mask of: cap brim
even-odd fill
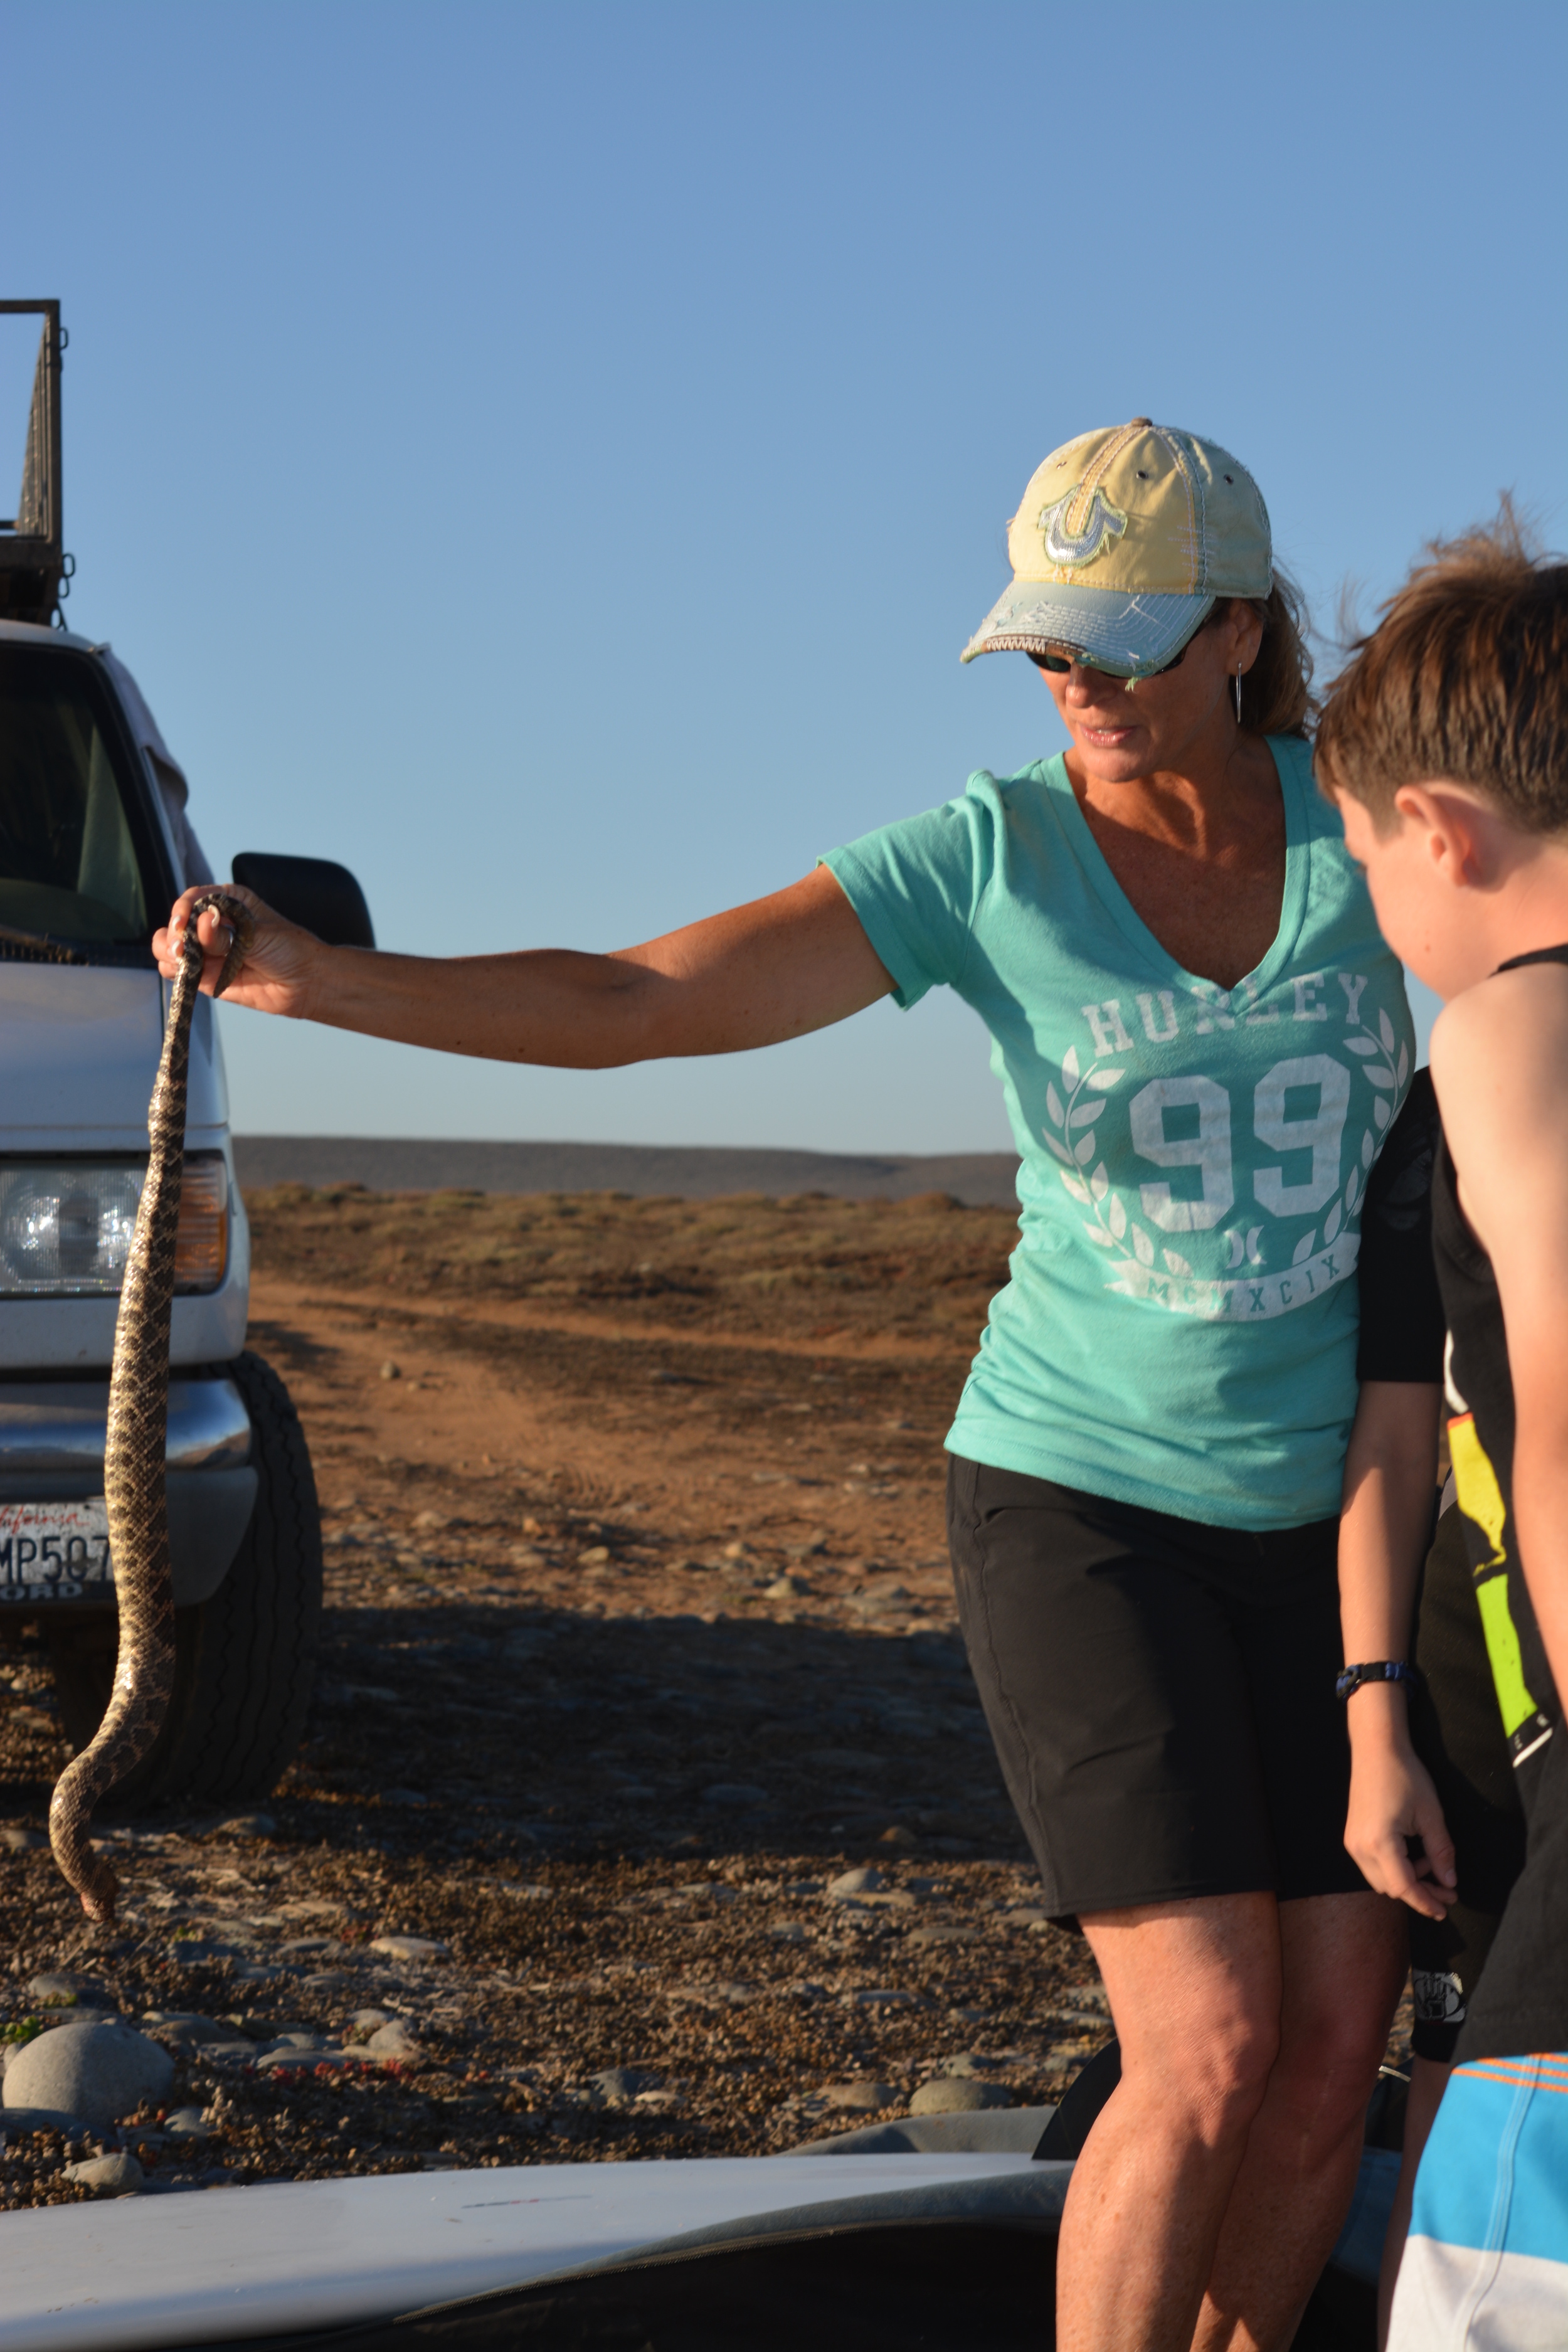
[[[1209,614],[1216,600],[1213,595],[1160,594],[1015,580],[963,650],[960,659],[966,662],[983,654],[1011,650],[1037,653],[1064,650],[1080,655],[1089,661],[1136,676],[1157,670],[1173,658]]]

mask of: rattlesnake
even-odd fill
[[[254,919],[241,900],[220,889],[203,891],[189,911],[149,1114],[150,1158],[121,1292],[110,1386],[104,1480],[119,1625],[119,1643],[110,1701],[94,1738],[64,1769],[54,1790],[49,1819],[54,1858],[90,1918],[106,1925],[113,1920],[119,1882],[108,1861],[92,1848],[89,1832],[93,1809],[147,1754],[162,1727],[174,1676],[174,1612],[166,1510],[165,1462],[171,1325],[184,1143],[190,1027],[205,958],[197,938],[197,916],[216,908],[233,937],[215,992],[221,993],[243,963],[254,937]]]

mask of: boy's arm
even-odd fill
[[[1339,1549],[1341,1606],[1346,1664],[1408,1656],[1419,1567],[1430,1536],[1441,1388],[1426,1382],[1366,1381],[1362,1387],[1347,1458]],[[1443,1919],[1455,1891],[1454,1851],[1435,1788],[1410,1744],[1405,1685],[1369,1682],[1346,1701],[1352,1752],[1352,1785],[1344,1843],[1375,1892],[1403,1900],[1425,1916]],[[1407,1856],[1406,1839],[1420,1837],[1426,1859],[1419,1869]]]
[[[1517,1415],[1511,1499],[1521,1559],[1560,1700],[1568,1700],[1568,968],[1549,963],[1499,974],[1456,998],[1439,1018],[1433,1034],[1432,1067],[1465,1213],[1491,1260],[1501,1301]]]

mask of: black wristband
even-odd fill
[[[1335,1695],[1342,1701],[1346,1701],[1363,1684],[1378,1682],[1402,1682],[1414,1686],[1420,1679],[1416,1670],[1405,1660],[1384,1660],[1348,1665],[1336,1677]]]

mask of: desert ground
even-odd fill
[[[68,1754],[37,1643],[0,1652],[0,2006],[6,2040],[24,2043],[50,2002],[108,2003],[174,2051],[174,2085],[112,2134],[69,2145],[49,2131],[13,2136],[0,2160],[0,2200],[11,2206],[85,2196],[62,2168],[119,2144],[157,2189],[530,2160],[772,2152],[901,2111],[932,2077],[983,2084],[995,2102],[1049,2102],[1110,2032],[1087,1945],[1047,1921],[963,1659],[945,1559],[942,1437],[1016,1231],[1012,1213],[930,1193],[900,1202],[374,1192],[292,1185],[253,1193],[252,1345],[287,1379],[310,1441],[324,1526],[327,1608],[311,1720],[299,1758],[269,1797],[222,1813],[197,1799],[110,1833],[124,1898],[114,1931],[86,1927],[42,1840],[49,1785]],[[179,2106],[202,2109],[205,2138],[174,2138],[159,2126]],[[167,2021],[190,2012],[224,2030],[205,2042]]]

